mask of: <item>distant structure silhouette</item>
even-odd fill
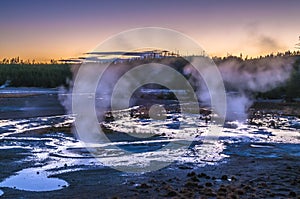
[[[169,51],[165,50],[151,49],[145,49],[142,51],[131,51],[125,52],[121,51],[103,52],[89,52],[84,54],[89,56],[86,57],[84,56],[76,58],[64,59],[59,60],[59,62],[66,63],[75,63],[90,62],[105,63],[109,62],[118,63],[128,62],[132,61],[150,59],[160,59],[168,57],[168,58],[175,57],[180,57],[179,51],[176,53]],[[104,58],[106,57],[111,57],[109,58]]]

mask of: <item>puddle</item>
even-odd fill
[[[260,144],[250,144],[251,147],[256,148],[274,148],[274,147],[270,145]]]
[[[1,197],[4,193],[1,189],[0,191],[0,195]]]
[[[52,191],[62,189],[68,186],[67,182],[61,179],[57,178],[50,178],[47,176],[47,172],[37,168],[28,168],[30,169],[26,169],[22,170],[15,175],[12,176],[6,179],[0,183],[0,187],[7,187],[17,189],[19,190],[32,191],[40,192],[45,191]],[[1,196],[1,191],[0,194]]]
[[[225,150],[225,154],[230,155],[236,155],[246,157],[267,158],[284,158],[288,157],[293,158],[298,158],[300,155],[300,151],[299,144],[283,143],[274,143],[270,144],[262,143],[251,143],[253,144],[245,143],[240,143],[237,145],[233,145],[228,148]]]

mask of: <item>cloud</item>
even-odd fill
[[[278,51],[278,50],[283,48],[283,46],[277,41],[273,38],[269,37],[265,35],[259,35],[258,40],[259,38],[258,43],[258,45],[261,49],[273,51]]]
[[[267,53],[278,52],[278,51],[286,49],[286,46],[285,46],[280,42],[278,38],[275,38],[275,36],[272,36],[263,32],[260,27],[260,24],[256,22],[252,22],[245,25],[245,29],[247,38],[247,42],[248,47],[253,48],[259,53]]]

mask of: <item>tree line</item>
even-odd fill
[[[46,64],[23,64],[17,58],[16,60],[12,60],[8,63],[0,63],[0,86],[4,84],[9,80],[9,86],[20,87],[39,87],[52,88],[57,87],[61,85],[68,86],[68,80],[72,79],[71,65],[67,64],[60,64],[56,63]],[[292,55],[296,57],[297,61],[294,63],[292,71],[289,79],[285,83],[278,87],[270,91],[262,93],[252,93],[257,98],[280,99],[285,98],[289,100],[296,98],[300,98],[300,56]],[[169,64],[179,72],[183,74],[183,68],[187,63],[186,59],[174,58],[165,58]],[[217,64],[225,60],[214,60]],[[138,61],[135,61],[135,65],[142,64]],[[232,57],[239,60],[243,63],[243,60],[236,57]],[[162,59],[160,62],[164,63],[166,60]],[[227,58],[226,60],[231,58]]]
[[[57,87],[63,85],[68,87],[68,80],[72,80],[72,73],[69,65],[65,64],[32,64],[34,63],[29,64],[11,63],[7,64],[2,63],[0,66],[0,85],[6,84],[4,83],[9,81],[9,86],[20,87],[37,87],[52,88]]]

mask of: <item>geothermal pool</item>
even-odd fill
[[[174,161],[177,165],[188,164],[200,167],[209,164],[217,164],[226,162],[226,158],[230,157],[230,152],[225,152],[226,146],[230,144],[239,143],[248,145],[248,149],[238,152],[248,156],[255,156],[259,158],[269,158],[282,156],[286,153],[296,157],[300,157],[300,151],[298,146],[300,142],[299,129],[295,128],[300,122],[299,118],[282,116],[281,120],[286,122],[282,129],[275,129],[263,126],[259,127],[238,122],[227,122],[217,140],[208,138],[209,134],[208,129],[212,124],[199,120],[199,116],[174,114],[170,115],[164,121],[158,120],[131,118],[128,110],[116,112],[120,117],[111,122],[102,124],[114,132],[106,134],[112,143],[93,145],[96,154],[85,148],[84,143],[80,142],[73,134],[54,130],[37,131],[43,128],[69,126],[75,119],[70,115],[64,115],[48,117],[39,117],[26,119],[0,120],[0,151],[15,151],[16,154],[20,153],[25,154],[24,158],[18,160],[20,164],[24,162],[31,162],[31,167],[23,169],[14,173],[0,182],[0,187],[8,187],[16,189],[31,191],[48,191],[62,189],[68,186],[68,182],[58,178],[50,177],[56,174],[109,166],[124,166],[145,167],[152,162]],[[174,142],[190,142],[190,147],[179,147],[174,150],[163,150],[164,145]],[[119,151],[115,151],[115,146],[132,153],[129,156]],[[251,148],[261,148],[261,154],[251,154]],[[134,139],[125,135],[132,132],[133,127],[136,135],[141,134]],[[177,128],[179,122],[182,128]],[[149,131],[152,133],[150,138]]]
[[[139,106],[113,112],[115,119],[99,123],[106,131],[106,135],[110,142],[90,144],[88,150],[85,144],[78,139],[72,125],[75,119],[75,115],[61,114],[55,114],[51,116],[40,116],[11,119],[0,119],[0,148],[1,158],[8,165],[28,165],[12,170],[3,166],[0,184],[0,189],[5,187],[20,190],[41,192],[59,190],[69,186],[69,182],[54,176],[60,174],[82,170],[99,169],[107,167],[120,168],[134,167],[138,172],[140,168],[145,168],[152,164],[166,162],[175,165],[188,165],[192,167],[202,167],[209,164],[226,164],[226,160],[235,154],[260,158],[272,158],[283,157],[287,154],[300,159],[300,151],[299,147],[300,141],[300,119],[293,116],[286,116],[276,115],[276,121],[281,125],[275,128],[266,125],[273,119],[273,115],[265,115],[257,120],[263,125],[251,125],[245,121],[227,121],[219,134],[211,134],[210,128],[215,125],[212,121],[207,122],[199,118],[199,114],[166,113],[165,118],[159,119],[132,117],[131,112]],[[237,145],[240,150],[227,150],[229,145]],[[171,144],[177,144],[173,151],[164,147]],[[50,93],[43,93],[40,99],[44,99]],[[251,148],[256,149],[254,154]],[[5,193],[0,190],[0,195]]]

